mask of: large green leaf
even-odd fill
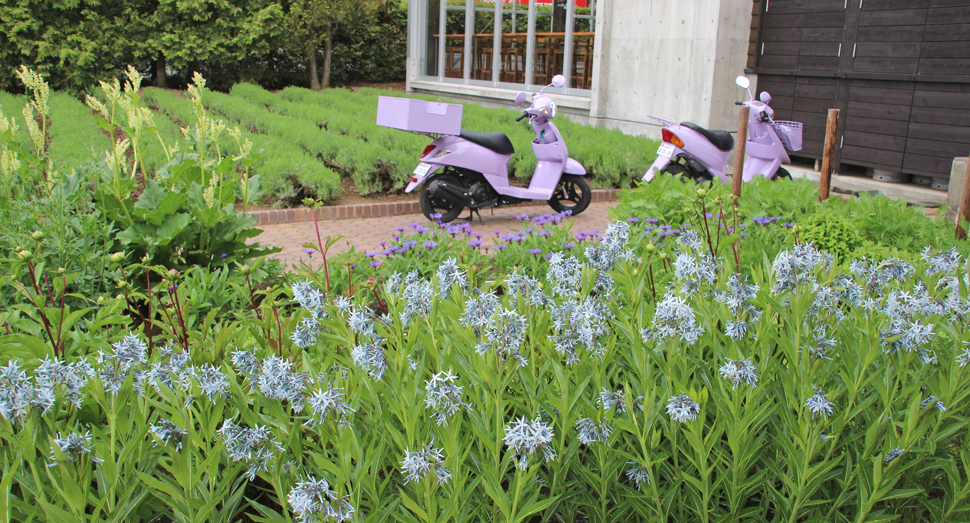
[[[138,201],[134,206],[135,212],[137,216],[155,225],[161,225],[167,216],[174,214],[178,211],[182,204],[186,200],[186,196],[180,193],[167,190],[156,182],[150,180],[146,185],[145,191],[141,195]]]

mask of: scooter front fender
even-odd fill
[[[768,159],[753,157],[748,157],[744,165],[742,180],[749,183],[756,175],[762,175],[769,179],[773,177],[782,163],[780,158]]]
[[[583,166],[577,161],[571,158],[567,158],[564,167],[564,174],[581,175],[585,175],[588,173]]]
[[[405,189],[405,193],[410,193],[417,187],[422,184],[424,180],[433,174],[437,171],[443,166],[439,164],[435,164],[431,163],[431,168],[427,173],[421,176],[413,176],[411,180]],[[431,162],[422,162],[425,163],[429,163]]]
[[[661,172],[671,161],[671,157],[659,156],[644,175],[641,180],[648,183],[653,180],[655,176]],[[675,148],[675,155],[680,152],[678,148]]]

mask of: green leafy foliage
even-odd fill
[[[797,235],[801,241],[810,242],[821,250],[835,255],[840,259],[850,258],[852,254],[861,243],[861,238],[858,230],[851,221],[833,212],[829,211],[816,213],[808,216],[797,225]]]
[[[249,267],[236,273],[245,279],[225,287],[226,271],[198,268],[181,275],[141,264],[122,264],[125,275],[152,274],[150,288],[125,291],[75,315],[59,344],[46,337],[42,312],[56,321],[57,308],[21,306],[22,315],[5,317],[3,378],[0,382],[0,460],[8,521],[300,521],[309,515],[325,516],[324,501],[357,520],[448,521],[775,521],[962,520],[970,510],[970,425],[962,414],[970,405],[970,334],[966,320],[970,266],[954,252],[931,252],[911,266],[871,263],[864,270],[895,271],[890,278],[843,270],[803,244],[753,266],[749,277],[739,279],[723,256],[740,237],[711,238],[708,226],[693,218],[694,225],[660,245],[624,221],[610,226],[600,242],[590,242],[540,267],[520,263],[482,272],[473,265],[483,258],[442,241],[455,254],[418,267],[415,275],[392,274],[389,260],[369,284],[322,293],[327,275],[308,269],[281,286],[260,282]],[[12,387],[23,384],[54,392],[50,406],[14,402]],[[230,294],[231,318],[197,308],[199,292]],[[63,373],[81,380],[54,384],[43,380],[53,346]],[[141,296],[158,315],[154,325],[137,322],[128,302]],[[687,203],[697,215],[716,197],[696,191]],[[321,480],[327,481],[319,506],[299,503]],[[3,262],[34,272],[42,257],[33,255]],[[710,261],[716,267],[708,274],[689,267]]]
[[[371,0],[365,17],[352,15],[359,1],[297,3],[262,0],[215,2],[198,0],[121,3],[46,2],[27,0],[14,4],[0,4],[0,66],[6,73],[26,63],[47,77],[56,89],[77,93],[90,92],[102,78],[124,75],[122,64],[134,64],[159,85],[187,86],[194,72],[203,73],[215,89],[226,90],[244,78],[275,89],[295,84],[309,86],[308,55],[322,62],[325,48],[317,37],[311,54],[305,43],[312,40],[300,24],[293,23],[299,13],[320,5],[323,21],[332,24],[333,82],[374,81],[401,81],[404,77],[406,49],[406,4],[396,0]],[[13,76],[0,74],[0,89],[20,89]],[[396,60],[391,66],[384,66],[387,59]]]
[[[737,212],[737,225],[742,226],[746,235],[742,242],[757,245],[759,249],[741,249],[748,254],[741,266],[748,267],[759,264],[764,256],[770,258],[797,241],[811,241],[845,261],[859,258],[884,259],[895,257],[911,259],[927,247],[940,250],[954,248],[965,253],[968,245],[955,239],[951,225],[943,220],[934,220],[924,215],[921,207],[908,205],[905,200],[892,200],[880,195],[861,194],[856,198],[833,197],[820,204],[817,197],[819,187],[805,179],[772,181],[757,177],[751,182],[744,184]],[[655,218],[661,223],[674,226],[697,221],[692,203],[696,198],[697,186],[680,182],[669,176],[659,176],[650,183],[620,194],[620,204],[614,211],[616,217]],[[707,188],[713,197],[707,200],[717,208],[706,210],[712,214],[726,214],[728,226],[735,227],[729,186],[716,182]],[[761,225],[763,219],[770,219],[773,225]],[[779,227],[783,222],[792,228]]]

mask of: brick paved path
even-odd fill
[[[318,221],[321,238],[340,235],[345,236],[331,248],[330,253],[334,254],[346,251],[351,244],[361,251],[372,251],[381,250],[379,242],[392,239],[397,232],[394,227],[418,222],[425,226],[431,224],[422,214],[413,215],[325,220]],[[278,259],[288,266],[306,257],[303,244],[308,243],[318,244],[314,225],[312,221],[258,226],[264,231],[254,239],[261,243],[284,248],[272,258]],[[516,206],[496,209],[493,215],[487,211],[482,213],[483,225],[476,217],[471,226],[480,232],[489,233],[495,229],[502,229],[507,232],[520,224],[514,217],[523,213],[532,216],[553,212],[548,206]],[[607,210],[616,206],[616,202],[594,202],[579,216],[566,218],[559,226],[571,226],[573,232],[597,229],[602,233],[610,221],[607,217]],[[486,244],[491,244],[495,235],[485,234]],[[452,223],[462,223],[461,218]]]

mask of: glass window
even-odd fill
[[[445,78],[464,78],[465,47],[466,11],[464,0],[447,0],[445,60]]]
[[[481,6],[482,2],[476,2],[475,15],[475,30],[472,43],[473,65],[471,79],[491,81],[493,66],[495,8]]]
[[[427,6],[426,29],[428,36],[425,47],[425,62],[424,73],[428,76],[438,76],[438,61],[440,18],[440,8],[441,4],[440,0],[427,0]]]
[[[427,42],[424,47],[425,61],[424,73],[429,76],[441,76],[479,82],[525,84],[531,72],[531,84],[537,86],[549,84],[555,74],[569,75],[567,87],[577,89],[590,89],[595,25],[595,0],[534,0],[534,20],[529,20],[530,0],[478,0],[474,2],[463,0],[423,0],[427,5]],[[440,41],[441,7],[445,7],[444,42]],[[534,32],[530,33],[530,25],[534,25]],[[438,64],[443,64],[441,72]]]
[[[580,0],[575,0],[574,13],[572,59],[572,65],[570,71],[569,87],[581,89],[591,89],[591,78],[593,59],[593,51],[595,24],[595,0],[584,1]]]

